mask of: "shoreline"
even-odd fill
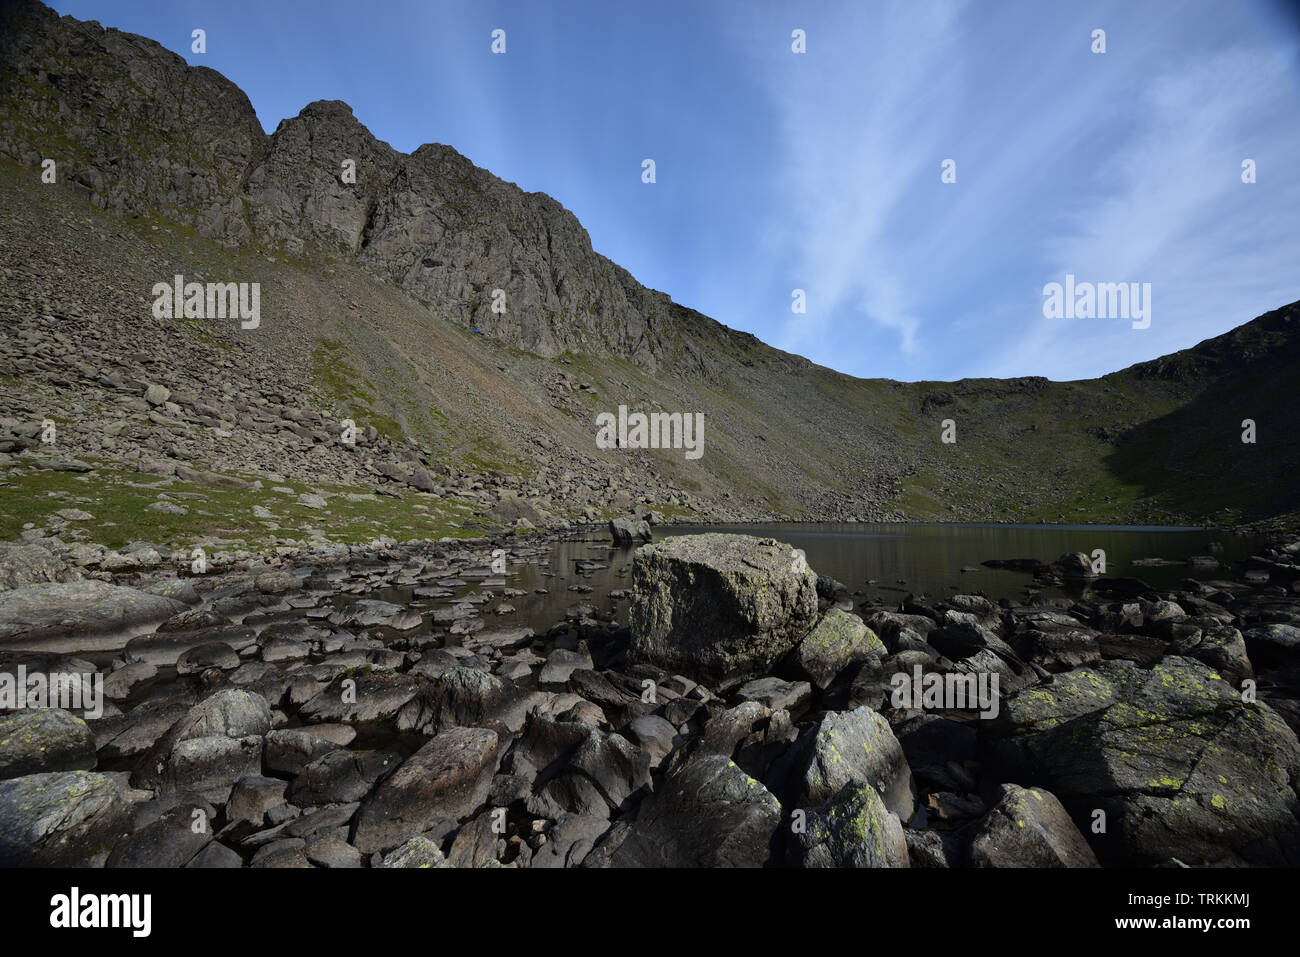
[[[520,562],[539,560],[559,541],[592,541],[592,526],[578,531],[326,550],[315,563],[301,555],[257,556],[180,581],[158,568],[35,588],[91,587],[93,601],[117,604],[83,614],[85,627],[122,614],[140,614],[140,635],[92,656],[108,697],[102,716],[89,721],[60,710],[10,712],[0,724],[40,742],[38,754],[1,734],[0,817],[22,835],[12,800],[36,781],[83,786],[112,808],[117,835],[102,850],[84,834],[72,864],[121,866],[148,848],[169,866],[387,866],[415,860],[438,866],[712,866],[723,834],[752,827],[767,834],[726,864],[813,866],[823,853],[788,833],[792,813],[832,822],[840,805],[877,816],[888,852],[875,866],[1028,866],[1042,849],[1012,843],[996,853],[984,846],[1004,807],[1026,814],[1025,795],[1049,802],[1049,846],[1069,866],[1156,864],[1165,844],[1147,835],[1117,846],[1073,836],[1087,809],[1055,779],[1078,760],[1119,760],[1104,737],[1069,744],[1067,767],[1006,747],[1045,733],[1043,710],[1077,708],[1068,692],[1081,682],[1172,723],[1152,767],[1177,765],[1190,753],[1179,714],[1229,710],[1261,733],[1284,767],[1299,756],[1300,701],[1292,695],[1291,626],[1269,625],[1283,607],[1300,623],[1290,563],[1237,570],[1236,583],[1156,592],[1131,579],[1094,579],[1092,598],[992,602],[969,592],[860,605],[844,585],[814,573],[813,630],[775,658],[736,663],[723,681],[687,676],[707,659],[658,659],[636,623],[647,607],[628,592],[593,604],[576,592],[562,617],[540,633],[503,615]],[[1233,815],[1212,792],[1190,828],[1206,861],[1277,864],[1294,852],[1281,815],[1288,799],[1269,791],[1278,849],[1230,850],[1207,837]],[[717,759],[724,779],[743,789],[720,820],[678,807],[670,833],[646,832],[680,783],[714,773]],[[770,548],[765,539],[707,534],[665,540],[634,562],[636,586],[684,609],[712,586],[653,585],[653,555],[734,538],[741,548]],[[74,653],[18,649],[0,639],[0,672],[36,667],[77,674],[89,664]],[[454,753],[474,786],[453,805],[418,782]],[[888,759],[853,770],[840,788],[827,742],[847,737]],[[1158,774],[1126,796],[1093,797],[1124,819],[1168,790]],[[0,839],[0,862],[52,862],[43,846]],[[202,842],[161,820],[189,821],[197,811],[213,826]],[[416,823],[400,834],[374,816],[390,805]],[[898,707],[898,675],[912,675],[919,707]],[[409,606],[372,597],[400,583],[420,598]],[[841,834],[831,842],[840,864],[866,851]],[[964,690],[968,680],[975,710],[924,695]],[[1238,767],[1234,793],[1266,782]],[[1079,575],[1063,555],[1044,575]],[[772,572],[772,587],[793,587],[785,566]],[[72,620],[64,609],[46,609],[56,630]],[[506,573],[492,567],[493,548],[507,549]],[[491,830],[500,808],[507,809],[505,832]],[[1261,705],[1232,699],[1249,687]]]

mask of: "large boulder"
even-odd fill
[[[214,804],[224,804],[236,782],[242,778],[261,773],[262,767],[263,739],[270,729],[271,717],[268,702],[259,695],[242,690],[229,689],[218,692],[191,708],[154,746],[140,762],[131,778],[133,786],[165,792],[192,790]]]
[[[1052,682],[1007,697],[996,719],[979,723],[982,741],[994,779],[1044,787],[1057,796],[1079,826],[1089,828],[1092,846],[1103,863],[1151,866],[1175,857],[1187,864],[1289,866],[1300,864],[1300,799],[1300,743],[1281,717],[1266,705],[1247,702],[1225,679],[1200,661],[1171,655],[1147,670],[1120,659],[1056,676]],[[1093,821],[1104,822],[1104,831],[1092,833]]]
[[[651,525],[645,520],[632,517],[621,517],[609,521],[609,528],[613,542],[617,545],[629,545],[639,542],[649,542],[652,538]]]
[[[102,867],[114,844],[130,825],[130,811],[113,778],[87,770],[35,774],[0,782],[0,867],[32,866],[47,867]]]
[[[634,591],[630,614],[632,657],[724,689],[767,671],[811,631],[817,620],[816,576],[798,551],[773,539],[730,534],[710,534],[676,537],[638,549],[634,562]]]

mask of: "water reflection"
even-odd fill
[[[782,523],[764,525],[678,526],[656,529],[656,541],[678,535],[720,531],[774,537],[804,550],[811,568],[838,579],[866,600],[877,598],[894,605],[905,592],[936,597],[960,591],[981,592],[992,598],[1023,598],[1032,578],[1028,573],[982,567],[985,559],[1029,558],[1050,562],[1065,552],[1106,550],[1107,575],[1137,577],[1156,587],[1175,587],[1186,578],[1206,580],[1231,577],[1231,565],[1257,549],[1259,538],[1203,529],[1114,526],[1054,526]],[[511,561],[506,580],[470,581],[455,590],[455,598],[490,593],[491,599],[478,603],[488,628],[526,623],[542,634],[576,604],[590,604],[599,617],[611,617],[626,625],[634,547],[614,547],[603,533],[557,544],[547,552]],[[1133,565],[1138,559],[1159,558],[1181,563],[1192,556],[1214,556],[1223,566],[1176,564],[1164,566]],[[404,604],[412,600],[411,589],[391,589],[373,596]],[[416,597],[415,604],[428,608],[444,602]],[[498,616],[494,611],[501,605],[513,606],[515,612]],[[1043,594],[1060,595],[1060,590],[1044,589]],[[506,594],[508,588],[524,594]]]

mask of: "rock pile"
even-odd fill
[[[838,583],[817,576],[792,548],[772,539],[704,534],[644,546],[636,553],[629,628],[613,614],[579,602],[547,632],[487,622],[493,604],[506,602],[509,574],[490,580],[488,546],[445,543],[233,568],[163,587],[127,571],[139,635],[71,629],[61,650],[51,650],[54,601],[70,622],[94,622],[104,595],[68,591],[67,568],[49,567],[0,596],[0,688],[20,674],[79,675],[87,688],[103,679],[103,701],[0,714],[0,864],[212,867],[1055,866],[1299,863],[1297,701],[1282,694],[1300,671],[1296,549],[1288,542],[1248,563],[1240,577],[1174,593],[1108,594],[1103,583],[1074,603],[995,604],[975,594],[855,612]],[[997,676],[995,702],[899,696],[920,671],[949,689]],[[119,642],[105,671],[75,656],[77,642],[99,643]],[[399,604],[373,595],[400,585],[429,597]],[[16,558],[11,576],[40,565],[41,555]]]

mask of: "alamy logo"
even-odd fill
[[[0,671],[0,710],[37,709],[58,709],[81,712],[89,719],[99,719],[103,714],[103,692],[104,676],[100,673],[86,673],[34,672],[29,675],[25,665],[18,665],[12,673]]]
[[[596,444],[599,449],[685,449],[685,459],[692,460],[702,457],[704,446],[704,413],[628,412],[627,405],[619,405],[618,413],[602,412],[596,416],[597,431]]]
[[[999,676],[997,672],[963,673],[934,673],[924,674],[920,665],[916,665],[912,675],[902,672],[896,673],[891,680],[892,693],[891,702],[895,709],[935,709],[952,710],[979,709],[981,718],[994,719],[999,712]]]
[[[1098,318],[1132,319],[1132,329],[1146,329],[1151,325],[1152,287],[1150,282],[1108,283],[1076,282],[1074,274],[1066,274],[1064,283],[1050,282],[1043,286],[1044,303],[1042,308],[1044,317],[1049,319]]]
[[[155,299],[152,311],[155,318],[240,319],[242,329],[257,329],[260,324],[260,283],[210,282],[185,282],[182,274],[176,274],[172,283],[160,282],[154,285],[151,292]]]
[[[50,927],[61,929],[94,928],[129,928],[136,938],[148,937],[151,932],[151,894],[81,894],[78,887],[73,886],[68,894],[55,894],[50,901],[51,906]]]

